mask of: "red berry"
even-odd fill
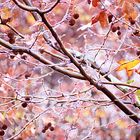
[[[14,33],[12,32],[10,32],[6,35],[10,38],[14,38]]]
[[[77,13],[76,12],[73,16],[74,19],[78,19],[79,18],[79,14]]]
[[[74,19],[70,19],[69,22],[70,27],[71,26],[75,25],[75,20]]]
[[[116,32],[117,31],[117,27],[115,26],[112,27],[112,32]]]
[[[40,48],[39,51],[42,55],[44,53],[44,49],[42,48]]]
[[[14,44],[15,42],[15,38],[10,38],[9,41],[10,44]]]
[[[26,108],[28,104],[26,103],[28,102],[23,102],[22,105],[23,108]]]

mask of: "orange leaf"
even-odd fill
[[[131,77],[133,73],[133,70],[127,70],[126,73],[128,77]]]
[[[134,19],[138,16],[138,12],[136,10],[133,6],[133,3],[126,1],[125,1],[123,5],[123,13],[125,14],[125,18],[128,20],[130,18]]]
[[[101,25],[102,28],[104,28],[108,26],[108,17],[105,11],[101,11],[99,15],[99,21]]]
[[[98,2],[101,0],[92,0],[92,5],[93,7],[97,7],[98,6]]]

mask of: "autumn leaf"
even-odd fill
[[[91,24],[93,24],[99,21],[99,15],[95,15],[97,16],[92,17],[91,22]]]
[[[92,0],[92,5],[93,7],[97,7],[98,6],[98,2],[101,0]]]
[[[121,64],[117,69],[117,71],[120,71],[124,69],[131,70],[138,64],[140,63],[140,60],[136,60],[138,59],[131,61],[122,60],[117,63]]]
[[[133,73],[134,67],[140,63],[140,60],[136,60],[138,59],[131,61],[121,60],[117,63],[121,64],[117,69],[117,71],[120,71],[125,69],[126,71],[128,76],[130,77]]]
[[[126,1],[125,1],[123,5],[123,8],[122,8],[124,15],[125,13],[125,17],[128,21],[129,18],[136,19],[137,15],[138,17],[138,12],[134,9],[133,4],[133,3]],[[131,11],[131,12],[130,13],[130,11]]]
[[[105,11],[101,11],[99,15],[99,21],[101,25],[102,28],[104,28],[108,26],[108,17]]]
[[[117,119],[116,124],[119,128],[124,129],[127,127],[127,123],[123,120],[118,120]]]

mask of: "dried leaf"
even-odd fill
[[[138,16],[138,12],[136,10],[133,6],[133,3],[126,1],[125,1],[123,5],[123,13],[125,14],[125,18],[128,20],[130,18],[134,19]]]
[[[101,25],[102,28],[104,28],[108,26],[108,17],[105,11],[101,11],[99,15],[99,21]]]

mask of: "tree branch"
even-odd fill
[[[78,79],[85,80],[85,79],[81,74],[68,70],[65,69],[61,67],[55,65],[55,64],[48,60],[43,57],[37,53],[36,52],[24,47],[13,46],[13,45],[0,38],[0,45],[1,45],[13,51],[21,52],[29,54],[31,56],[37,60],[43,63],[44,64],[51,65],[50,67],[55,70],[59,72],[69,76],[70,77],[76,78]]]
[[[90,75],[87,74],[83,68],[73,56],[70,52],[68,52],[62,42],[59,38],[57,34],[50,24],[48,22],[45,17],[44,13],[40,12],[41,11],[37,11],[45,25],[47,26],[50,31],[52,35],[55,39],[59,45],[61,49],[64,53],[79,70],[82,75],[83,75],[86,80],[90,82],[90,84],[95,86],[98,90],[102,91],[107,97],[111,99],[111,101],[115,103],[116,107],[117,106],[126,114],[133,120],[137,123],[139,122],[140,118],[132,111],[126,106],[111,92],[105,87],[102,85],[101,85],[93,79],[92,79]],[[21,8],[25,10],[25,8]],[[12,0],[14,1],[16,0]],[[32,12],[31,10],[30,12]]]

